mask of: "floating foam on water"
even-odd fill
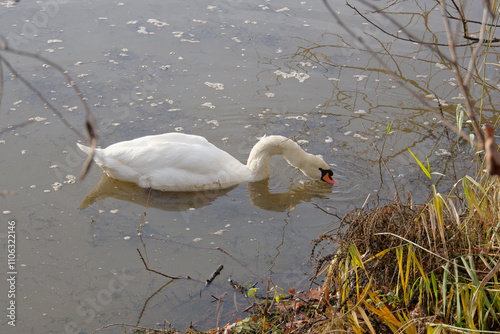
[[[216,107],[211,103],[213,102],[206,102],[200,105],[203,107],[206,107],[210,109],[215,109]]]
[[[201,42],[197,40],[181,39],[181,42],[195,43],[199,43]]]
[[[30,118],[29,117],[29,121],[32,121],[41,122],[46,120],[47,119],[42,117],[36,116],[38,117]]]
[[[307,118],[303,116],[299,116],[301,115],[297,116],[287,116],[286,119],[293,119],[301,121],[307,121]]]
[[[452,155],[448,150],[444,149],[438,149],[438,151],[435,151],[435,154],[438,156],[452,156]]]
[[[361,140],[366,140],[369,138],[365,137],[364,137],[359,134],[354,134],[353,137],[363,139]]]
[[[154,32],[148,32],[146,31],[146,27],[142,26],[141,25],[137,31],[139,34],[143,34],[147,35],[150,34],[154,34]]]
[[[217,90],[223,90],[224,88],[224,84],[220,83],[216,83],[208,82],[208,81],[204,83],[207,86],[213,88]]]
[[[357,78],[357,81],[361,81],[368,77],[367,75],[353,75],[354,78]]]
[[[148,18],[147,23],[149,23],[161,28],[161,27],[168,26],[169,26],[169,24],[165,22],[155,19],[149,19]]]
[[[295,78],[300,82],[302,83],[306,80],[310,78],[311,77],[307,74],[302,72],[292,71],[288,73],[278,70],[277,70],[273,72],[275,74],[284,78],[284,79]]]

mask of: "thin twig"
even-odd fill
[[[108,324],[99,328],[96,329],[91,333],[94,334],[99,331],[104,329],[116,326],[130,327],[138,329],[148,330],[152,329],[151,328],[143,326],[139,326],[131,324],[123,323],[111,323],[113,324]]]
[[[448,44],[439,43],[423,42],[417,39],[409,38],[411,37],[405,38],[404,38],[389,32],[383,29],[383,28],[376,24],[372,21],[365,15],[360,12],[356,7],[347,2],[346,5],[351,8],[366,21],[371,24],[371,25],[385,34],[399,40],[405,41],[413,43],[424,44],[434,46],[448,46]],[[456,45],[461,47],[470,45],[473,43],[465,43],[467,44]]]
[[[149,271],[153,272],[157,274],[173,280],[180,279],[192,280],[198,282],[203,283],[205,283],[201,281],[190,277],[191,276],[171,276],[149,268],[141,253],[139,249],[137,249],[137,250],[142,261],[144,265],[146,270]]]

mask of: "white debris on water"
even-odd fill
[[[354,134],[353,136],[354,138],[358,138],[363,140],[367,140],[369,138],[365,137],[364,137],[359,134]]]
[[[465,99],[464,95],[460,92],[459,92],[458,96],[455,97],[451,97],[451,100],[461,100]]]
[[[224,88],[224,84],[220,83],[214,83],[206,81],[204,84],[209,87],[212,88],[216,89],[217,90],[223,90]]]
[[[287,7],[285,7],[281,8],[274,11],[278,13],[289,11],[290,9]]]
[[[307,74],[302,72],[292,71],[288,73],[278,70],[277,70],[273,73],[284,78],[285,79],[294,78],[298,80],[298,81],[302,83],[306,80],[310,78],[311,77]]]
[[[439,63],[435,63],[435,66],[440,69],[446,69],[447,67],[446,65]]]
[[[150,35],[154,34],[154,32],[150,32],[146,31],[146,27],[142,26],[141,25],[137,31],[139,34],[143,34],[147,35],[150,34]]]
[[[438,156],[452,156],[452,155],[448,150],[444,149],[438,149],[438,151],[435,151],[435,154]]]
[[[156,26],[156,27],[160,27],[160,28],[165,26],[169,26],[169,24],[165,22],[155,19],[148,19],[147,22],[152,24]]]
[[[362,109],[361,109],[357,111],[354,111],[355,114],[366,114],[366,111]]]
[[[286,119],[294,119],[300,121],[307,121],[307,118],[303,116],[299,115],[300,116],[287,116]]]
[[[110,210],[110,213],[114,214],[118,213],[119,209],[114,209]]]
[[[357,79],[358,82],[363,80],[369,76],[365,75],[353,75],[354,78],[358,78]]]
[[[219,122],[218,121],[214,119],[214,120],[205,121],[207,122],[205,123],[209,125],[211,124],[217,127],[219,126]]]
[[[333,139],[329,136],[327,136],[325,140],[325,143],[332,143],[333,141]]]
[[[210,109],[215,109],[216,107],[211,103],[213,102],[206,102],[200,105],[203,107],[206,107]]]
[[[27,120],[32,121],[41,122],[46,120],[46,118],[40,117],[36,116],[38,117],[30,118]]]
[[[264,94],[269,98],[271,98],[275,97],[275,94],[270,92]]]
[[[62,182],[64,183],[67,184],[75,184],[76,182],[76,176],[69,174],[67,175],[66,176],[66,180]]]
[[[63,185],[59,182],[55,182],[55,183],[51,185],[54,190],[54,191],[58,191],[62,186]]]

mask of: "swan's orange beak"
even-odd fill
[[[334,180],[332,176],[333,176],[333,172],[330,170],[326,170],[320,169],[322,173],[322,175],[321,180],[322,180],[334,186],[339,184],[338,183],[338,182]]]
[[[322,180],[328,183],[334,185],[332,186],[338,185],[338,182],[333,179],[329,174],[325,174],[322,178]]]

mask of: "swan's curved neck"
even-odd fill
[[[287,161],[291,165],[296,168],[300,168],[308,153],[302,150],[299,145],[292,140],[282,136],[275,135],[262,138],[252,149],[247,162],[247,167],[250,171],[252,175],[252,181],[259,181],[268,178],[270,173],[270,158],[275,155],[282,155]]]

